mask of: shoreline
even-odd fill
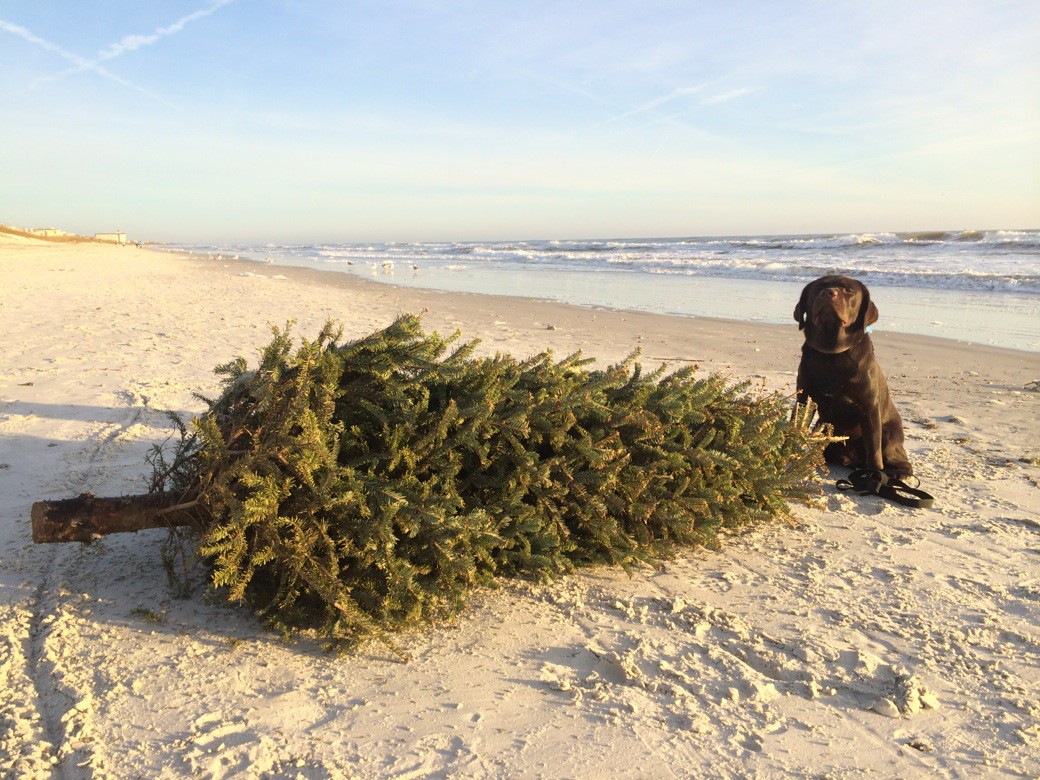
[[[521,246],[465,246],[457,253],[440,245],[333,245],[329,247],[179,246],[175,248],[286,266],[306,267],[411,288],[518,296],[589,306],[601,306],[682,316],[700,316],[788,325],[792,308],[789,301],[798,297],[805,283],[816,276],[841,271],[865,281],[882,305],[875,329],[951,338],[967,342],[1040,352],[1040,297],[1009,287],[1002,293],[972,284],[936,284],[935,279],[950,274],[950,257],[944,262],[920,259],[919,279],[890,270],[891,256],[872,261],[872,252],[848,251],[848,245],[816,249],[804,255],[795,250],[766,262],[761,254],[784,250],[759,236],[721,250],[712,239],[683,260],[686,242],[661,245],[661,255],[637,242],[593,242],[587,247],[560,242],[560,257],[553,253],[556,242],[520,242]],[[993,280],[1012,285],[1014,262],[1002,266],[1000,256],[961,257],[969,269],[993,261]],[[612,253],[629,243],[636,248],[633,256],[624,253],[615,261]],[[682,272],[686,259],[704,272]],[[929,245],[911,250],[932,257]],[[918,262],[909,256],[896,261],[913,265]],[[591,252],[588,262],[578,262],[584,251]],[[965,278],[978,276],[966,269]]]
[[[775,392],[792,392],[802,339],[796,327],[585,308],[525,299],[398,288],[325,272],[124,247],[0,242],[0,536],[0,776],[41,777],[356,776],[605,776],[776,777],[872,774],[883,777],[1034,776],[1040,773],[1040,580],[1037,576],[1040,393],[1026,387],[1040,376],[1040,354],[897,333],[874,333],[875,349],[906,427],[908,453],[936,508],[917,511],[834,489],[842,469],[821,475],[821,506],[796,508],[796,519],[728,535],[717,549],[694,548],[650,568],[583,570],[546,585],[512,580],[484,593],[454,622],[400,638],[413,660],[404,666],[374,645],[346,658],[329,657],[307,636],[285,643],[244,608],[207,596],[204,568],[193,570],[194,594],[177,599],[163,569],[164,530],[114,535],[90,546],[31,544],[29,506],[40,499],[144,492],[149,451],[173,432],[164,410],[198,414],[220,386],[212,367],[244,355],[252,366],[275,325],[294,319],[293,336],[313,337],[329,317],[344,325],[344,340],[366,335],[402,313],[423,311],[426,329],[481,339],[479,350],[526,356],[551,348],[559,357],[579,349],[601,362],[619,361],[639,346],[646,368],[692,364]]]
[[[375,291],[387,287],[395,291],[392,295],[403,301],[419,301],[424,296],[457,296],[507,301],[510,307],[531,305],[597,312],[608,312],[618,316],[665,318],[691,323],[712,323],[719,326],[746,327],[754,331],[759,328],[794,332],[797,340],[797,326],[771,322],[703,315],[655,312],[601,305],[571,303],[539,297],[464,291],[453,291],[398,284],[389,280],[377,280],[333,270],[281,263],[268,263],[255,259],[212,254],[198,254],[183,250],[151,248],[145,245],[145,250],[182,257],[187,260],[197,262],[203,267],[213,264],[235,265],[257,276],[275,279],[280,276],[288,278],[306,279],[321,285],[332,285],[351,290],[355,284],[360,289]],[[925,346],[932,344],[938,347],[955,345],[966,348],[1035,356],[1040,354],[1037,350],[1000,346],[935,335],[898,331],[876,330],[872,335],[873,340],[906,340],[908,344],[918,343]],[[790,302],[792,310],[797,301],[797,292]]]

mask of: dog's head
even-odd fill
[[[819,278],[805,286],[794,312],[794,317],[806,334],[806,343],[817,351],[827,353],[839,353],[849,349],[865,337],[865,328],[878,320],[877,307],[872,303],[866,286],[857,280],[844,276],[832,276]]]

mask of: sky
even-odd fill
[[[345,0],[341,2],[253,0],[74,1],[0,0],[0,223],[91,233],[122,229],[133,239],[186,242],[320,242],[708,236],[1040,227],[1040,3],[1035,0],[803,0],[631,0]]]

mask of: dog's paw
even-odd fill
[[[908,462],[890,462],[885,465],[884,472],[890,477],[901,479],[912,476],[913,472],[912,465]]]

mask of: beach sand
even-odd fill
[[[908,451],[937,508],[922,511],[836,491],[828,476],[820,509],[797,508],[797,523],[768,525],[642,571],[594,569],[543,587],[515,581],[480,595],[457,622],[401,638],[413,661],[405,666],[374,643],[354,657],[332,658],[308,638],[284,643],[246,611],[199,591],[185,601],[174,598],[162,564],[163,531],[112,536],[94,545],[32,545],[29,506],[40,499],[144,492],[149,448],[171,434],[163,410],[202,411],[193,393],[217,393],[212,367],[242,354],[252,361],[274,325],[296,320],[295,333],[311,337],[331,317],[353,338],[387,325],[400,313],[423,311],[428,329],[482,339],[481,350],[526,355],[549,348],[615,362],[639,347],[646,367],[689,363],[792,394],[801,338],[795,324],[776,326],[584,309],[529,300],[401,289],[317,271],[94,244],[67,245],[0,238],[0,776],[17,778],[240,777],[1036,777],[1040,770],[1040,467],[1022,461],[1040,455],[1040,394],[1026,387],[1040,376],[1040,355],[891,333],[876,334],[875,347],[906,425]]]

